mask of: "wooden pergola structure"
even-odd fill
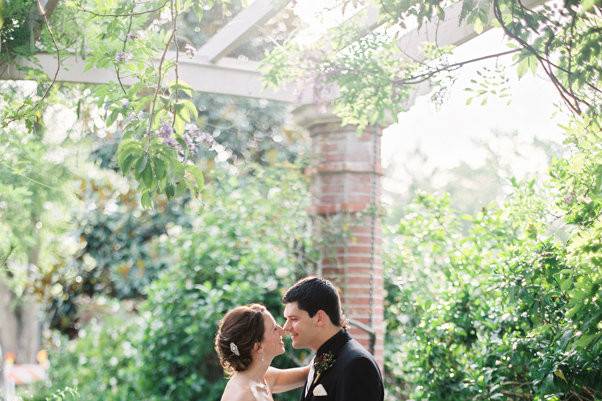
[[[380,150],[382,127],[370,127],[362,137],[358,135],[355,127],[342,125],[340,119],[327,107],[316,104],[311,90],[298,90],[292,86],[275,89],[265,89],[258,62],[227,57],[254,34],[260,26],[286,7],[290,0],[257,0],[237,15],[202,46],[193,57],[179,54],[179,77],[197,91],[202,92],[285,102],[292,105],[291,119],[310,133],[315,161],[311,169],[312,179],[312,212],[323,217],[358,215],[378,205],[380,201],[382,172]],[[346,242],[325,251],[317,274],[332,280],[341,290],[345,315],[352,323],[350,330],[353,336],[374,353],[382,367],[384,356],[383,281],[381,224],[375,212],[370,217],[366,215],[347,227],[348,233]],[[477,36],[472,26],[459,23],[462,2],[449,6],[443,20],[426,23],[419,28],[408,31],[399,39],[399,46],[410,59],[419,60],[425,58],[420,49],[423,43],[436,41],[439,46],[460,45]],[[62,59],[57,81],[96,84],[115,82],[117,78],[113,69],[95,69],[84,71],[85,62],[79,58]],[[346,22],[360,28],[360,32],[369,32],[379,27],[381,19],[378,7],[372,6],[362,10]],[[38,58],[39,65],[51,77],[54,73],[57,63],[54,55],[40,54]],[[10,68],[1,79],[22,79],[26,78],[15,68]],[[541,4],[541,0],[525,0],[524,5],[529,8]],[[168,53],[166,58],[175,59],[175,53]],[[319,236],[321,229],[318,224],[315,231]]]

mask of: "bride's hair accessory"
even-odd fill
[[[237,346],[234,342],[230,342],[230,348],[231,352],[237,356],[240,356],[240,354],[239,350]]]

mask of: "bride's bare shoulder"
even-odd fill
[[[221,401],[256,401],[251,392],[249,386],[234,380],[230,380],[226,386],[222,396]]]

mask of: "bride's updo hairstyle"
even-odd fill
[[[215,349],[218,355],[221,365],[226,373],[231,375],[236,371],[243,371],[247,369],[252,362],[252,350],[255,344],[262,341],[264,333],[264,319],[263,314],[268,311],[263,305],[257,304],[236,307],[229,311],[218,324],[218,330],[215,339]]]

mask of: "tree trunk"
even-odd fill
[[[4,282],[0,281],[0,322],[3,322],[0,326],[0,345],[5,359],[8,353],[16,354],[18,346],[17,341],[18,336],[17,331],[18,324],[14,306],[14,297],[12,292],[8,286]]]
[[[35,363],[37,354],[40,349],[41,341],[41,333],[40,306],[33,296],[26,294],[21,297],[17,297],[6,282],[0,281],[0,346],[5,358],[9,353],[15,356],[15,363]],[[36,226],[38,219],[36,213],[32,217],[32,226],[35,231],[35,244],[27,251],[28,266],[36,266],[39,262],[39,256],[42,238],[39,230]]]
[[[36,362],[36,355],[40,348],[41,333],[39,316],[40,306],[32,297],[28,296],[18,299],[5,283],[0,282],[0,323],[0,346],[5,358],[9,353],[14,355],[16,363],[32,363]]]

